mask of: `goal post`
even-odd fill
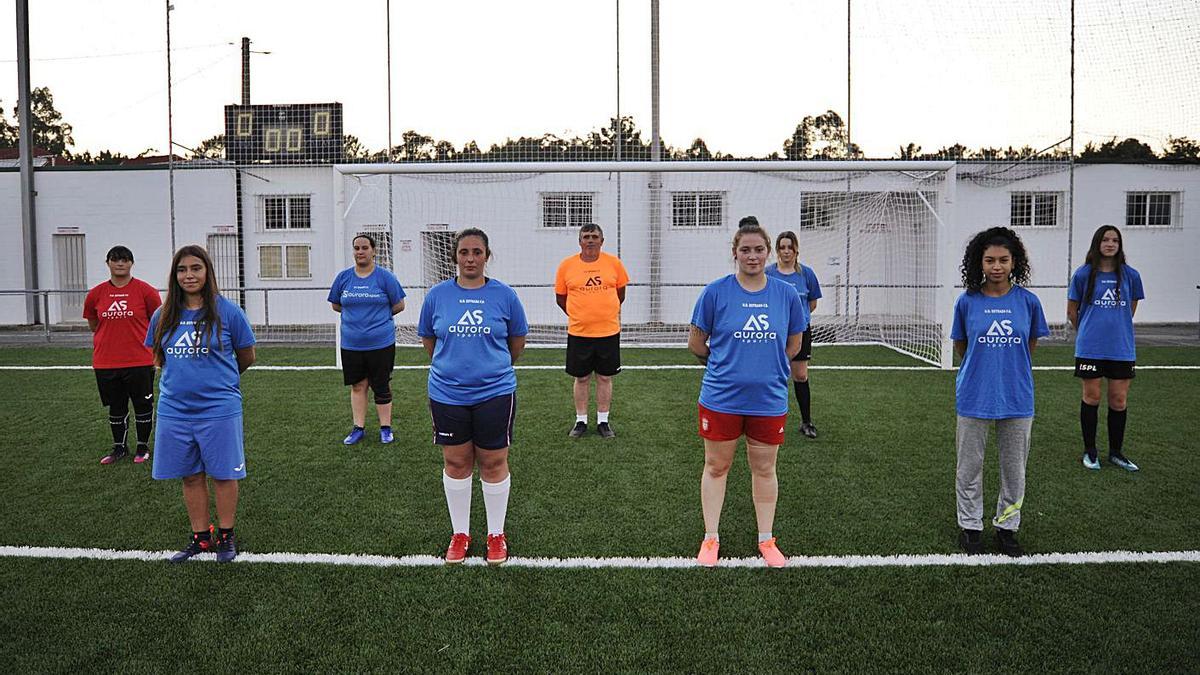
[[[605,235],[604,250],[620,256],[631,279],[622,313],[622,343],[631,346],[684,346],[694,301],[705,284],[733,271],[732,237],[742,216],[754,215],[773,238],[787,230],[797,234],[801,262],[815,271],[824,292],[812,319],[816,344],[879,344],[937,366],[949,365],[949,305],[953,302],[952,220],[954,161],[715,161],[711,162],[563,162],[368,164],[334,164],[335,244],[343,256],[352,237],[363,231],[385,233],[393,264],[413,310],[398,316],[398,344],[418,344],[415,327],[426,289],[453,274],[452,233],[468,226],[487,231],[494,254],[487,272],[516,289],[529,315],[531,345],[565,344],[566,317],[554,302],[554,275],[560,260],[579,252],[576,234],[582,224],[599,223]]]

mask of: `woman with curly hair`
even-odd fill
[[[1084,447],[1082,465],[1091,470],[1100,470],[1096,439],[1102,379],[1108,379],[1107,396],[1108,459],[1111,464],[1128,471],[1138,471],[1139,467],[1124,456],[1122,450],[1127,414],[1127,395],[1133,377],[1136,358],[1133,320],[1139,301],[1145,298],[1140,273],[1125,264],[1122,234],[1114,225],[1103,225],[1095,231],[1084,264],[1074,272],[1068,293],[1067,318],[1077,330],[1075,357],[1075,376],[1082,380],[1082,399],[1080,409],[1080,421]]]
[[[1015,536],[1020,524],[1025,488],[1025,475],[1034,411],[1034,394],[1031,359],[1038,339],[1050,333],[1038,296],[1020,286],[1028,281],[1031,272],[1027,252],[1014,230],[996,226],[976,234],[968,243],[960,266],[964,291],[956,301],[951,332],[955,353],[961,360],[956,382],[957,443],[956,494],[959,545],[969,556],[982,553],[983,500],[982,481],[984,454],[989,428],[995,426],[999,453],[1000,487],[993,525],[999,552],[1015,557],[1024,553]]]

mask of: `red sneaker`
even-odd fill
[[[758,545],[761,554],[768,567],[775,568],[781,568],[786,566],[786,558],[778,549],[775,537],[763,542]]]
[[[445,556],[445,563],[449,565],[452,564],[460,564],[465,560],[471,540],[468,534],[462,533],[453,533],[451,540]]]
[[[492,566],[496,566],[506,562],[508,555],[508,548],[505,534],[501,533],[496,535],[489,534],[487,538],[487,563]]]

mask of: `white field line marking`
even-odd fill
[[[918,371],[937,372],[941,369],[931,366],[846,366],[810,365],[808,369],[838,371]],[[60,370],[65,371],[92,370],[92,366],[80,365],[49,365],[39,366],[17,365],[0,365],[0,371],[31,371]],[[250,370],[261,371],[341,371],[337,366],[252,366]],[[662,365],[624,365],[621,370],[704,370],[704,365],[666,364]],[[1200,365],[1148,365],[1135,367],[1138,371],[1147,370],[1193,371],[1200,370]],[[563,370],[563,365],[516,365],[514,370]],[[1035,371],[1074,371],[1074,366],[1039,366],[1031,368]],[[429,370],[429,365],[397,365],[393,370]]]
[[[1200,550],[1186,551],[1141,552],[1117,551],[1036,554],[1018,558],[995,555],[970,556],[959,554],[864,556],[793,556],[788,559],[789,567],[816,568],[914,567],[981,567],[1007,565],[1037,565],[1200,562]],[[241,553],[235,561],[239,563],[311,564],[363,567],[439,567],[445,564],[441,557],[426,555],[394,556],[308,553]],[[698,567],[694,558],[673,557],[657,558],[622,557],[540,558],[510,557],[504,567],[547,569],[691,569]],[[0,546],[0,557],[67,559],[164,561],[174,552],[80,548]],[[760,558],[728,558],[720,560],[719,568],[762,568],[766,565]],[[483,557],[474,557],[463,563],[469,566],[485,566]],[[195,556],[196,561],[215,561],[214,554],[206,553]]]

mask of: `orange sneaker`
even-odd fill
[[[705,567],[716,567],[718,560],[719,540],[715,538],[705,539],[702,543],[697,559],[698,564]]]
[[[779,550],[776,544],[776,540],[774,537],[758,544],[758,548],[768,567],[777,568],[783,568],[786,564],[786,558]]]
[[[470,544],[470,536],[464,533],[453,533],[451,540],[445,556],[445,562],[447,565],[454,564],[460,564],[465,560]]]
[[[487,537],[487,553],[486,560],[488,565],[495,566],[502,564],[508,559],[508,548],[505,534],[501,533],[496,535],[490,534]]]

